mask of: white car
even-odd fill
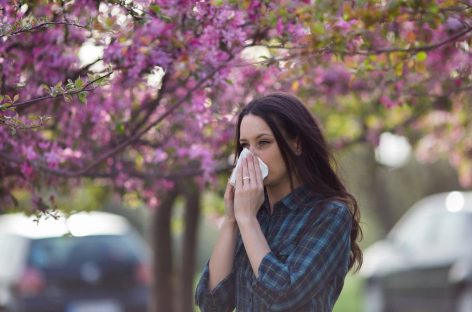
[[[145,242],[123,217],[105,212],[83,212],[66,217],[42,219],[35,223],[34,217],[27,217],[22,214],[14,214],[0,215],[0,311],[23,312],[91,312],[95,311],[106,312],[147,311],[149,302],[150,258],[149,248]]]
[[[472,312],[472,192],[463,192],[455,191],[428,196],[416,203],[394,227],[386,238],[370,246],[364,253],[364,262],[361,273],[365,280],[365,312],[393,312],[410,311],[447,312]]]

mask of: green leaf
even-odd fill
[[[68,79],[66,86],[66,90],[70,90],[75,88],[75,86],[74,82],[70,79]]]
[[[69,94],[64,94],[64,100],[68,103],[70,103],[72,100],[72,96]]]
[[[162,20],[169,23],[172,22],[172,18],[170,16],[163,14],[161,14],[160,17]]]
[[[429,7],[429,11],[434,14],[440,13],[439,12],[439,6],[433,2]]]
[[[16,94],[13,99],[13,103],[14,102],[18,101],[19,97],[19,94]]]
[[[422,51],[416,54],[416,60],[419,62],[424,62],[427,58],[427,53],[423,51]]]
[[[48,93],[50,93],[50,89],[48,85],[46,84],[41,84],[41,86],[40,87]]]
[[[0,104],[0,109],[2,110],[6,110],[7,108],[12,107],[13,104],[8,102],[5,103],[1,105]]]
[[[94,84],[98,86],[102,86],[107,84],[109,82],[109,78],[107,77],[103,77],[97,80],[95,80]]]
[[[79,78],[75,80],[75,87],[79,89],[82,89],[84,85],[84,81],[79,77]]]
[[[120,122],[116,122],[115,124],[115,128],[118,133],[120,134],[124,134],[125,130],[124,124]]]
[[[0,102],[2,102],[4,98],[4,96],[2,95],[0,95]]]
[[[224,3],[224,1],[222,0],[213,0],[212,3],[214,6],[222,6]]]
[[[86,102],[87,104],[87,96],[88,92],[86,91],[81,91],[83,92],[79,92],[78,95],[77,95],[80,102],[85,104]]]
[[[325,32],[325,28],[323,24],[319,22],[313,22],[310,26],[310,27],[312,34],[321,35],[323,35]]]
[[[161,9],[159,5],[153,4],[148,7],[157,15],[159,15],[161,13]]]

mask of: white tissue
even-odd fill
[[[240,154],[236,165],[232,172],[230,179],[230,183],[234,186],[236,183],[236,172],[240,165],[243,159],[252,153],[246,148],[244,148]],[[261,171],[263,180],[268,174],[268,167],[259,157],[255,157],[259,160],[259,164]]]

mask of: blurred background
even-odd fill
[[[212,250],[224,208],[222,199],[232,162],[235,116],[253,98],[275,90],[297,95],[318,120],[338,161],[338,171],[360,206],[364,236],[361,245],[366,254],[361,272],[349,275],[334,311],[415,312],[472,312],[472,283],[470,195],[472,184],[472,1],[372,0],[347,1],[179,0],[132,1],[62,0],[40,1],[0,1],[0,311],[124,312],[129,311],[187,312],[194,310],[193,295],[196,281]]]
[[[360,273],[348,273],[345,285],[334,311],[470,311],[470,291],[472,219],[472,199],[470,193],[462,192],[453,169],[443,160],[426,165],[419,163],[409,154],[394,166],[386,164],[370,146],[357,146],[337,155],[339,168],[348,186],[359,201],[364,237],[361,244],[365,253],[364,265]],[[152,214],[148,207],[136,201],[134,205],[126,205],[112,193],[91,183],[66,194],[57,195],[58,204],[67,206],[66,215],[75,211],[103,211],[112,215],[104,215],[102,220],[84,219],[78,230],[65,226],[65,216],[36,219],[30,216],[27,224],[25,220],[8,219],[12,214],[6,214],[0,217],[1,264],[8,269],[18,260],[18,275],[15,287],[27,297],[48,296],[55,290],[55,296],[68,301],[66,294],[72,291],[70,303],[77,306],[66,311],[123,311],[112,302],[123,302],[124,286],[127,293],[136,287],[137,301],[142,307],[126,306],[126,311],[145,311],[152,300],[150,291],[152,275],[150,247],[153,243]],[[201,193],[196,242],[196,272],[193,279],[193,288],[199,277],[200,271],[207,262],[217,237],[218,225],[224,209],[221,191],[206,189]],[[181,271],[186,215],[186,197],[181,195],[176,197],[171,209],[170,224],[174,270]],[[421,204],[417,211],[425,207],[439,213],[439,217],[433,218],[426,214],[409,216],[411,206],[422,199],[436,193],[442,193],[440,198]],[[378,246],[405,213],[408,219],[398,232],[398,246]],[[54,303],[35,298],[29,304],[33,307],[24,311],[55,311]],[[455,310],[460,290],[467,290],[466,308]],[[80,274],[96,262],[99,278],[91,266],[91,282],[84,279]],[[28,193],[17,192],[21,207],[27,209],[29,202]],[[20,243],[12,240],[13,234],[28,239],[29,243]],[[74,237],[91,239],[71,243]],[[434,240],[435,232],[444,242]],[[34,268],[48,272],[38,275]],[[91,288],[94,294],[91,298],[86,294]],[[109,252],[115,253],[118,257],[114,260]],[[3,273],[0,278],[4,284],[6,278]],[[114,215],[125,219],[113,220]],[[442,227],[438,220],[448,223]],[[61,277],[60,271],[69,273]],[[116,269],[111,268],[116,260]],[[88,299],[80,302],[81,296]],[[458,270],[455,280],[453,275]],[[2,300],[6,299],[5,291]]]

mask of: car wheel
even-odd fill
[[[365,291],[364,298],[364,312],[385,312],[387,311],[385,303],[385,298],[383,290],[379,284],[375,282],[369,281],[371,282],[367,282],[367,285],[364,290]]]
[[[463,289],[459,294],[458,298],[457,299],[457,303],[456,312],[468,312],[472,311],[472,286],[470,286],[463,288]]]

